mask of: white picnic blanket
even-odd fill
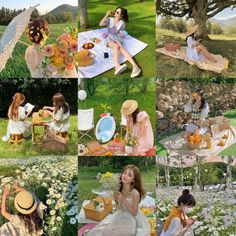
[[[183,132],[173,135],[162,140],[159,142],[167,149],[168,155],[173,156],[214,156],[216,155],[233,144],[236,143],[236,128],[231,126],[229,130],[223,131],[219,134],[219,137],[213,139],[213,145],[212,149],[207,149],[206,145],[201,148],[202,149],[197,149],[191,150],[188,146],[187,140],[182,137],[183,136]],[[229,135],[228,136],[228,140],[227,138],[225,145],[223,147],[218,145],[219,141],[220,143],[221,137],[225,134]]]
[[[225,58],[224,58],[220,55],[211,54],[217,59],[217,62],[215,63],[208,61],[210,60],[204,59],[197,62],[194,62],[190,60],[186,57],[186,51],[187,47],[180,47],[182,48],[178,51],[180,52],[174,52],[168,51],[163,47],[164,48],[160,48],[156,49],[156,52],[164,54],[164,55],[179,59],[183,60],[190,64],[191,65],[195,65],[199,68],[203,70],[216,72],[217,73],[221,73],[228,68],[229,60]]]
[[[101,28],[103,29],[99,29],[82,32],[78,34],[79,46],[79,50],[83,49],[82,47],[84,43],[85,43],[92,40],[90,39],[98,38],[102,41],[101,42],[97,44],[95,42],[95,47],[89,50],[95,55],[94,64],[91,65],[86,67],[79,67],[78,70],[79,78],[92,78],[109,70],[113,68],[114,68],[114,57],[113,50],[105,46],[103,34],[106,32],[106,28]],[[125,37],[123,41],[123,45],[132,57],[139,53],[140,52],[149,45],[127,34],[128,33],[124,31]],[[126,61],[126,59],[122,56],[120,56],[119,62],[122,63]],[[104,58],[104,54],[106,51],[109,55],[110,56],[108,58]]]
[[[85,215],[83,207],[91,202],[89,201],[91,200],[84,200],[82,204],[82,206],[78,216],[78,222],[83,224],[92,223],[98,223],[97,221],[91,220],[86,218]],[[153,207],[151,206],[155,207],[155,199],[149,196],[147,196],[140,202],[139,206],[140,208],[143,207]],[[106,219],[112,216],[112,214],[108,214],[110,215],[106,216]]]

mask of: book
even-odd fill
[[[32,111],[35,106],[29,103],[27,103],[27,105],[26,103],[24,107],[23,107],[28,114],[32,112]]]

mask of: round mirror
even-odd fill
[[[105,116],[100,119],[97,124],[96,127],[95,133],[96,137],[97,140],[103,143],[105,143],[112,139],[113,136],[115,132],[116,128],[116,124],[114,118],[111,116]]]

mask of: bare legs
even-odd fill
[[[110,42],[106,45],[109,47],[113,49],[114,53],[114,60],[115,70],[118,70],[120,66],[119,61],[119,57],[120,53],[130,62],[133,67],[133,68],[131,76],[132,77],[134,77],[140,73],[141,71],[141,70],[130,55],[122,45],[119,41],[115,41],[117,42]],[[132,75],[136,74],[133,76]]]
[[[218,61],[213,57],[211,53],[209,53],[209,51],[202,45],[198,45],[200,46],[196,47],[197,51],[204,54],[205,57],[212,62],[214,62],[214,63]]]

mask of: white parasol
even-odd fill
[[[19,40],[25,29],[30,20],[30,17],[32,13],[39,4],[26,10],[16,16],[10,23],[5,30],[0,40],[0,72],[4,69],[6,64],[8,60],[12,55],[12,53],[16,44]]]

